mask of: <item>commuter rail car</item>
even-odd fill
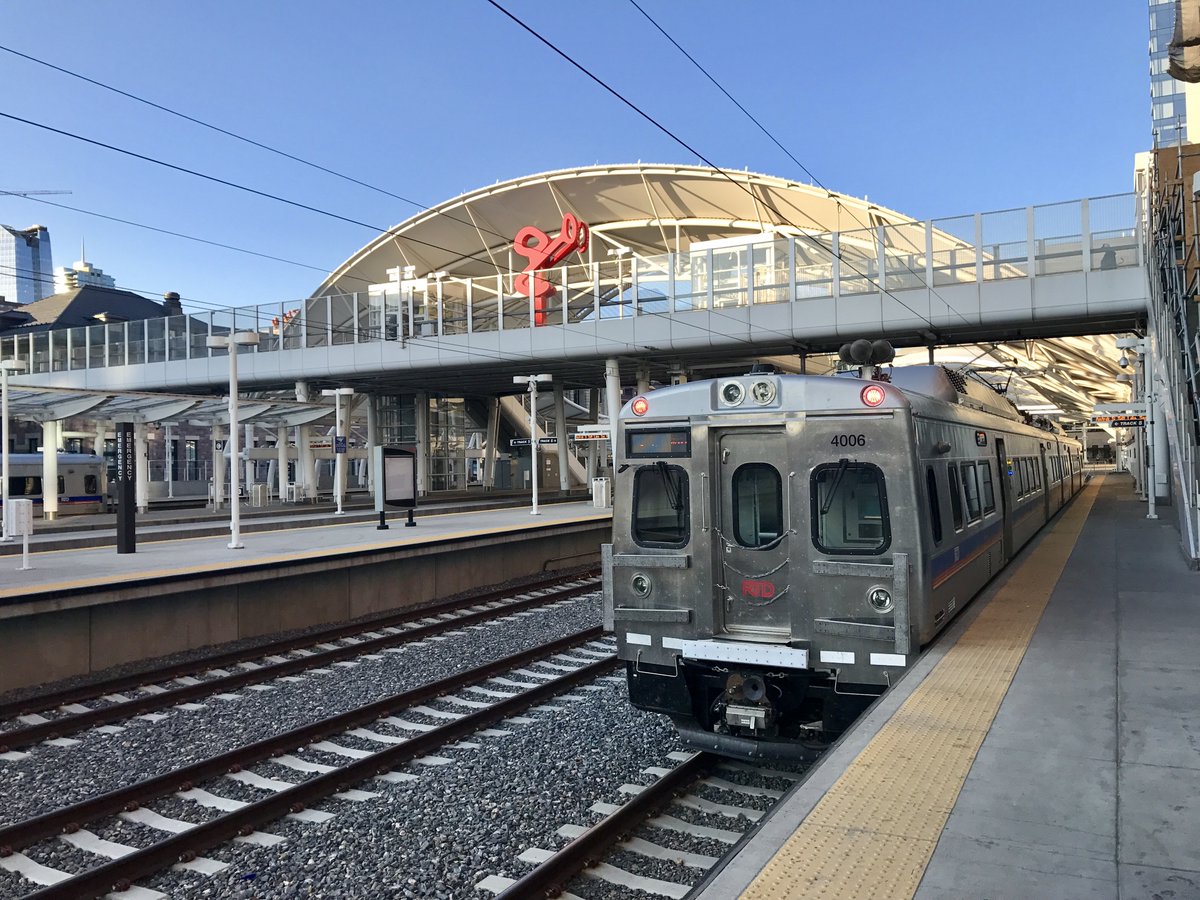
[[[59,453],[57,457],[58,474],[57,481],[58,511],[63,515],[105,512],[106,507],[104,492],[106,476],[106,464],[103,457],[89,454],[75,453]],[[9,488],[8,495],[10,499],[28,499],[34,502],[35,514],[39,515],[43,502],[43,457],[41,453],[9,453]]]
[[[828,376],[746,375],[665,388],[635,398],[620,411],[615,464],[613,543],[603,548],[606,625],[615,632],[634,705],[671,716],[686,743],[731,755],[804,758],[837,736],[914,660],[916,655],[1083,485],[1081,445],[1058,431],[1030,426],[1009,402],[989,387],[940,366],[891,369],[890,381]]]

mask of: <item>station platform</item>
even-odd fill
[[[707,900],[786,898],[916,898],[920,900],[1038,898],[1200,898],[1200,578],[1181,558],[1171,510],[1150,521],[1127,476],[1096,477],[839,744],[835,745],[724,869],[711,878],[699,895]]]
[[[453,594],[557,568],[569,568],[599,560],[599,546],[610,533],[611,511],[581,501],[542,506],[534,517],[529,506],[417,515],[415,527],[406,527],[402,517],[392,512],[388,530],[377,530],[377,518],[326,515],[298,528],[293,520],[276,529],[242,534],[243,549],[229,549],[228,524],[221,534],[140,541],[134,554],[118,554],[114,546],[32,551],[29,570],[21,570],[21,555],[0,556],[0,692],[180,651],[413,606]]]

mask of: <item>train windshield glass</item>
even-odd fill
[[[632,537],[640,545],[678,548],[686,545],[689,535],[689,503],[687,474],[681,467],[660,462],[640,467],[635,476],[633,494]]]
[[[783,508],[782,483],[780,475],[774,467],[763,463],[749,463],[739,467],[734,474],[732,484],[732,499],[734,511],[734,537],[741,546],[751,548],[764,548],[776,544],[783,534]]]
[[[890,545],[890,527],[884,476],[876,465],[842,459],[839,463],[822,464],[814,469],[811,480],[811,495],[813,543],[821,552],[833,554],[879,554]]]

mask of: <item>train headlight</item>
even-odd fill
[[[722,385],[720,389],[720,395],[723,402],[729,406],[736,406],[741,404],[745,397],[745,390],[741,382],[731,381]]]
[[[874,408],[880,406],[886,398],[886,394],[883,388],[877,385],[867,385],[861,392],[861,400],[866,406]]]
[[[892,596],[886,588],[880,587],[875,587],[869,590],[867,597],[868,601],[873,609],[878,612],[884,613],[892,610],[893,606]]]
[[[643,573],[636,573],[631,580],[631,586],[634,593],[638,598],[643,599],[649,597],[653,589],[652,579],[647,575]]]
[[[751,395],[756,404],[765,405],[772,403],[776,397],[776,387],[771,381],[755,381],[751,388]]]

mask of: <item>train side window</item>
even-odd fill
[[[59,495],[61,496],[66,494],[65,481],[64,476],[60,475],[57,478],[57,490]]]
[[[958,469],[951,463],[948,467],[950,497],[952,517],[955,530],[961,530],[963,526],[963,510]]]
[[[99,493],[98,479],[96,475],[89,474],[84,476],[84,493],[90,495],[94,495]]]
[[[943,538],[942,525],[940,513],[940,508],[935,471],[931,465],[927,470],[927,488],[932,534],[935,545],[940,544]]]
[[[995,497],[992,476],[990,469],[990,463],[985,461],[979,464],[979,472],[984,515],[989,514],[995,510]]]
[[[1033,459],[1031,462],[1031,467],[1033,472],[1034,488],[1040,491],[1042,487],[1042,467],[1037,459]]]
[[[891,543],[890,524],[884,474],[876,465],[844,459],[838,462],[818,465],[811,476],[810,496],[813,544],[822,553],[871,555],[884,552]]]
[[[979,489],[975,465],[971,463],[965,463],[961,465],[962,479],[965,495],[968,521],[973,522],[981,518]]]
[[[1027,461],[1024,457],[1017,459],[1016,471],[1018,478],[1018,497],[1024,497],[1028,492],[1027,482],[1028,470]]]
[[[687,473],[681,467],[660,462],[654,464],[641,466],[636,473],[633,488],[632,537],[639,545],[677,548],[685,546],[689,539],[689,489]]]
[[[10,476],[9,483],[9,496],[14,497],[41,495],[42,490],[42,480],[40,476]]]
[[[781,476],[775,468],[765,463],[747,463],[737,468],[733,476],[731,485],[733,512],[734,538],[741,547],[760,548],[775,544],[784,532],[783,521],[783,493]]]

